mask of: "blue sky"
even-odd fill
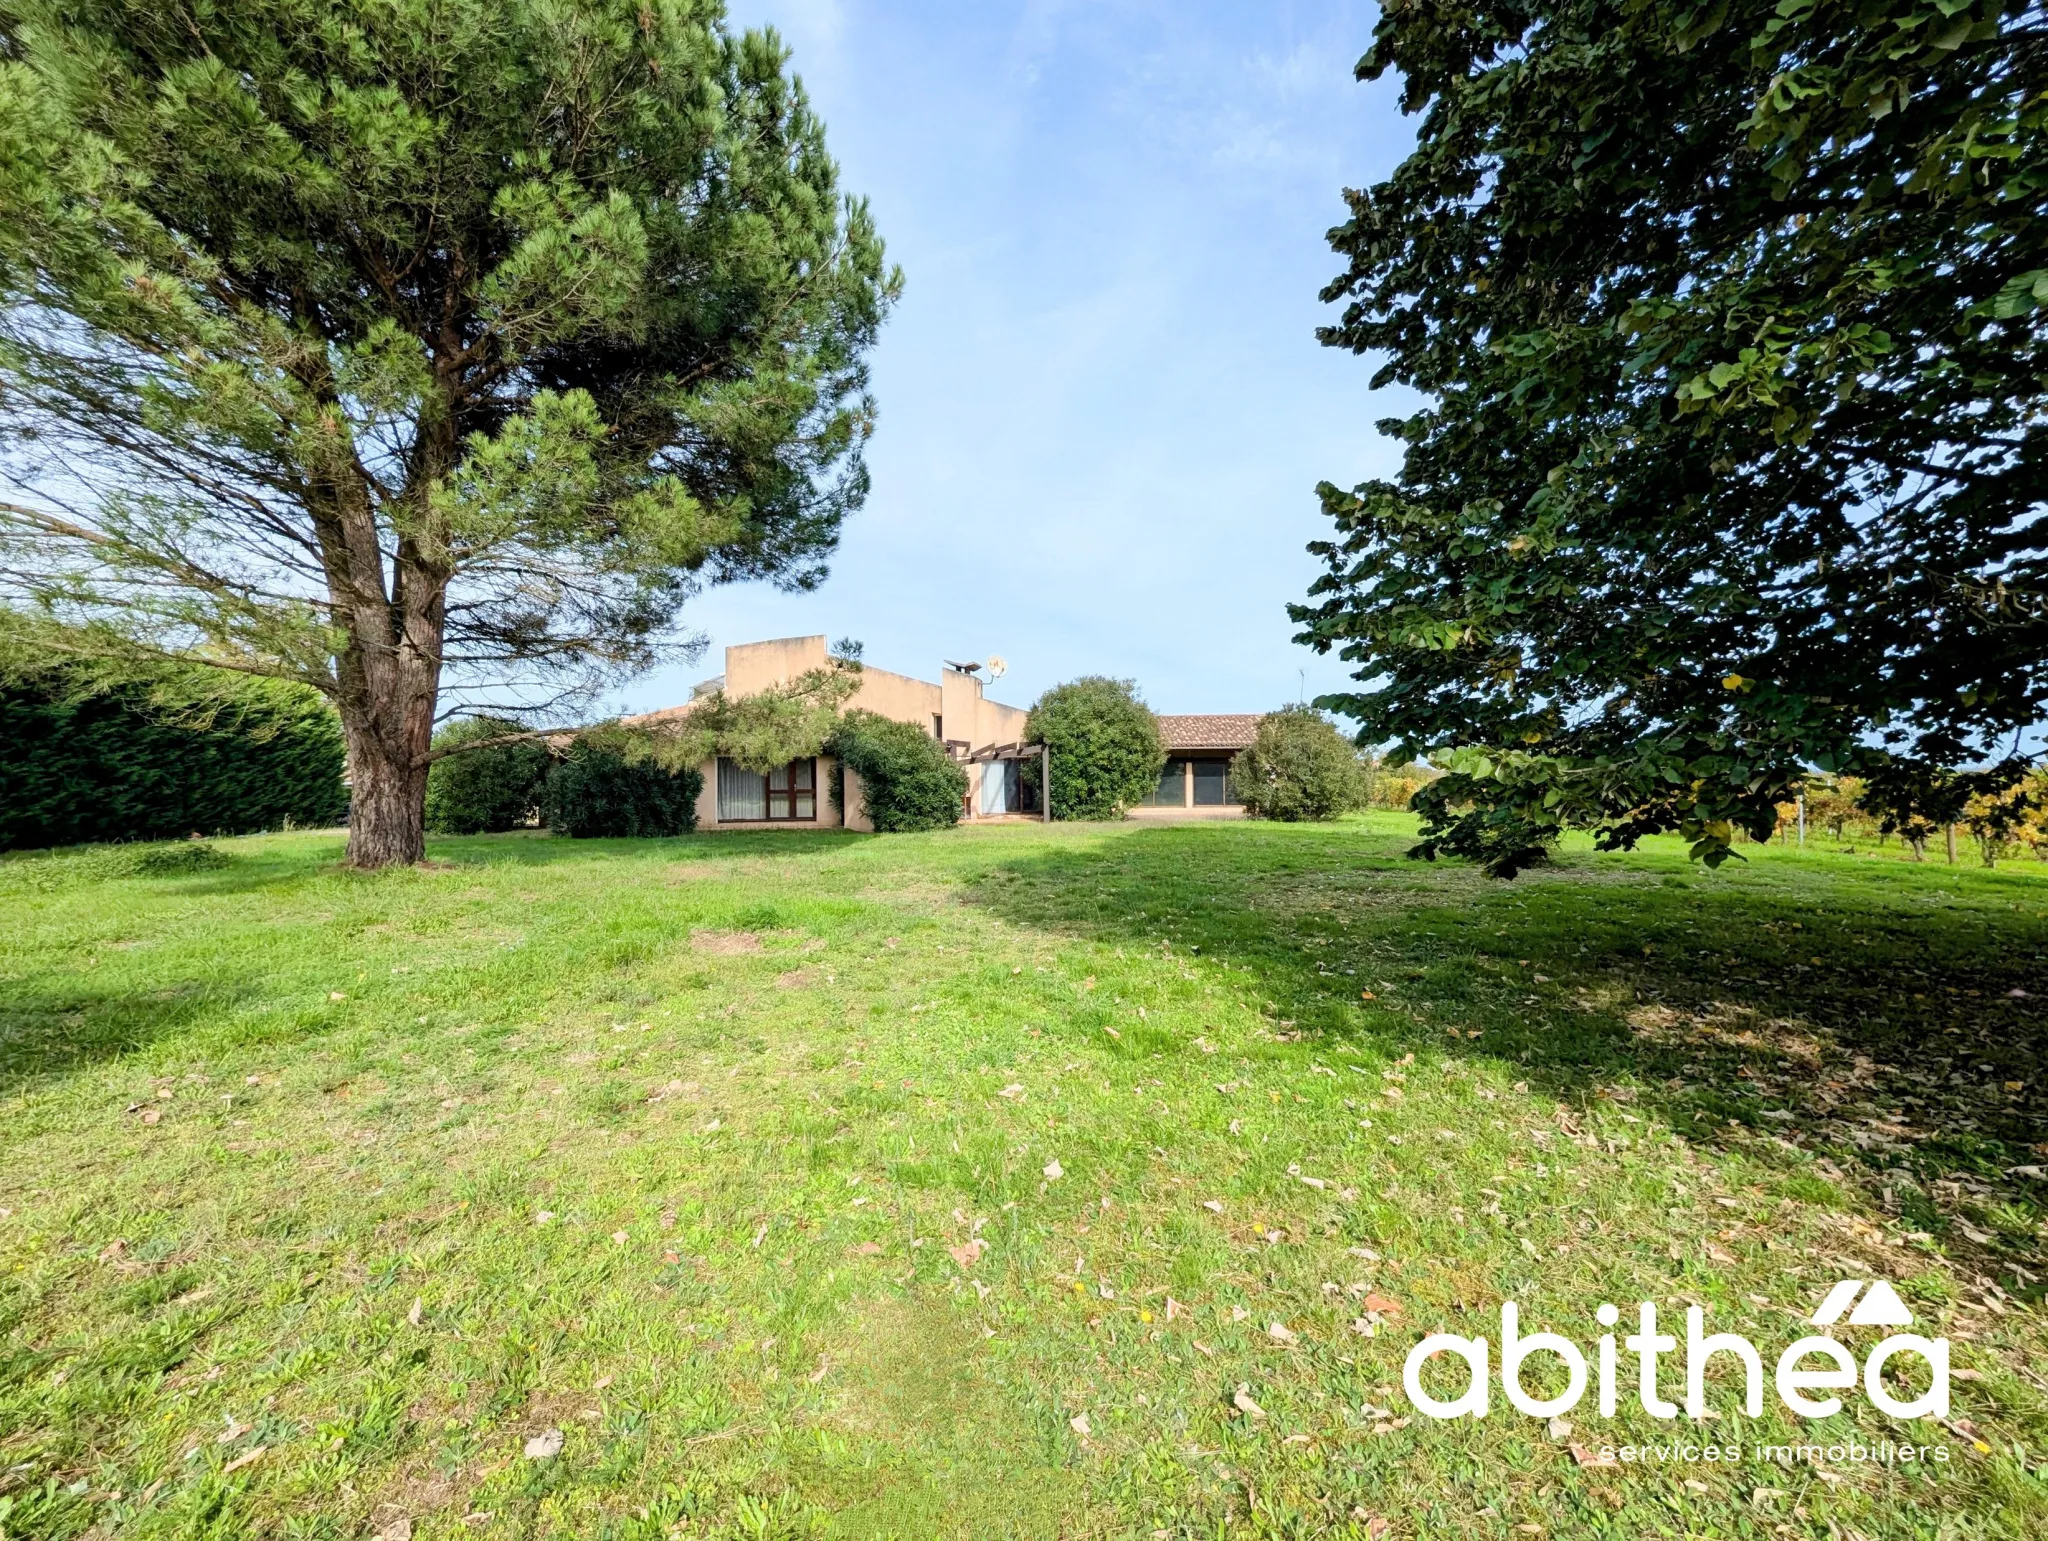
[[[686,619],[712,643],[698,667],[667,669],[630,686],[619,703],[640,710],[679,700],[731,642],[815,632],[862,639],[870,663],[930,677],[942,658],[1006,657],[1011,672],[991,694],[1027,706],[1045,687],[1086,672],[1132,677],[1158,711],[1256,711],[1344,683],[1341,666],[1294,644],[1284,608],[1316,574],[1303,545],[1324,533],[1313,488],[1391,472],[1398,456],[1372,425],[1402,403],[1368,391],[1370,363],[1315,343],[1319,289],[1338,268],[1323,235],[1342,216],[1341,191],[1390,171],[1413,138],[1389,82],[1361,86],[1350,75],[1378,14],[1370,4],[1148,0],[1000,4],[985,0],[732,0],[734,22],[779,28],[823,118],[847,189],[867,195],[907,287],[873,358],[880,427],[870,447],[873,494],[850,522],[824,588],[796,596],[757,584],[716,590],[694,603]]]

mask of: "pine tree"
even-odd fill
[[[21,490],[0,515],[0,579],[19,613],[48,619],[52,647],[84,628],[104,660],[185,659],[312,684],[340,711],[354,803],[348,858],[360,867],[419,860],[434,722],[469,707],[562,707],[674,650],[679,608],[706,584],[754,577],[809,586],[868,488],[861,451],[873,421],[864,358],[899,286],[864,204],[842,195],[819,122],[773,33],[732,33],[716,0],[271,0],[167,6],[144,0],[0,0],[0,470]]]

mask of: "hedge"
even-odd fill
[[[291,825],[330,826],[345,822],[344,749],[338,718],[315,692],[282,682],[225,678],[211,670],[172,671],[151,684],[131,684],[73,699],[61,672],[0,686],[0,849],[252,832]]]
[[[959,821],[968,787],[967,772],[949,757],[942,745],[920,727],[863,710],[846,712],[825,749],[861,778],[865,811],[877,832],[907,832],[949,827]],[[833,778],[831,797],[844,814],[843,795],[839,779]]]
[[[503,832],[534,822],[543,799],[549,764],[548,748],[537,741],[467,751],[436,760],[430,767],[425,809],[427,830],[458,835]],[[525,731],[523,723],[511,718],[477,717],[454,723],[434,736],[436,750]]]
[[[652,759],[632,759],[615,745],[587,738],[574,742],[548,772],[543,811],[547,825],[553,832],[573,837],[664,837],[690,833],[696,826],[696,802],[704,779],[695,767],[672,771]]]

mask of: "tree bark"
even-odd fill
[[[351,788],[350,828],[345,862],[362,870],[418,862],[424,858],[424,808],[430,749],[438,697],[446,579],[406,563],[403,544],[391,601],[378,596],[348,612],[348,639],[337,661],[337,707],[342,720]]]
[[[346,865],[361,869],[414,864],[424,859],[424,808],[427,772],[424,736],[415,754],[405,741],[414,735],[401,734],[398,746],[389,745],[369,724],[353,725],[343,722],[350,784],[350,807]],[[430,731],[432,710],[430,701],[425,714]]]

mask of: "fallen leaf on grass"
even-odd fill
[[[870,1240],[861,1242],[854,1250],[857,1256],[873,1256],[881,1254],[884,1250],[882,1245]]]
[[[1399,1302],[1376,1292],[1369,1292],[1361,1302],[1361,1309],[1369,1313],[1392,1314],[1399,1314],[1404,1310]]]
[[[407,1314],[407,1322],[414,1327],[420,1326],[423,1313],[423,1297],[415,1297]]]
[[[999,1090],[998,1095],[1008,1100],[1020,1100],[1026,1095],[1026,1089],[1020,1083],[1013,1083]]]
[[[1248,1383],[1240,1383],[1233,1392],[1231,1399],[1232,1406],[1248,1417],[1261,1420],[1268,1415],[1250,1396]]]
[[[1270,1322],[1267,1332],[1270,1338],[1278,1342],[1292,1342],[1296,1340],[1298,1335],[1280,1321]]]
[[[1370,1514],[1361,1506],[1354,1506],[1350,1517],[1363,1525],[1369,1541],[1376,1541],[1390,1529],[1391,1523],[1388,1519],[1382,1516]]]
[[[947,1249],[949,1254],[963,1272],[970,1272],[987,1245],[980,1237],[974,1237],[964,1243]]]
[[[222,1475],[230,1474],[252,1464],[265,1454],[268,1447],[259,1444],[222,1467]]]
[[[1598,1454],[1577,1443],[1572,1443],[1569,1448],[1571,1455],[1580,1468],[1601,1468],[1618,1466],[1619,1461],[1614,1455],[1603,1452]]]
[[[1737,1262],[1736,1257],[1725,1249],[1708,1242],[1705,1247],[1706,1253],[1710,1259],[1716,1262],[1726,1264],[1733,1264]]]
[[[1073,1416],[1070,1420],[1070,1426],[1077,1435],[1085,1439],[1090,1435],[1091,1429],[1088,1416],[1084,1411]]]
[[[564,1434],[559,1428],[550,1428],[528,1439],[523,1446],[524,1456],[530,1460],[547,1460],[558,1456],[564,1447]]]
[[[1056,1158],[1043,1167],[1043,1175],[1049,1180],[1060,1180],[1065,1174],[1060,1162]]]
[[[225,1415],[225,1428],[216,1438],[216,1443],[227,1444],[237,1441],[251,1430],[252,1425],[241,1423],[231,1415]]]

